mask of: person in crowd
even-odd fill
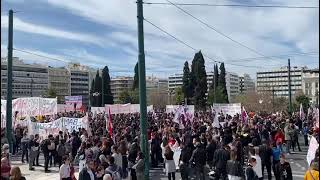
[[[76,158],[77,159],[79,160],[79,171],[81,171],[86,165],[86,156],[85,152],[86,148],[86,143],[84,142],[82,143],[81,144],[81,145],[77,153]]]
[[[11,169],[11,165],[8,158],[6,157],[2,157],[1,162],[1,179],[8,180],[9,178]]]
[[[28,145],[30,141],[30,140],[28,136],[27,131],[24,131],[23,134],[23,138],[22,136],[21,143],[22,153],[21,162],[24,163],[25,163],[24,158],[25,157],[26,157],[26,161],[29,162],[28,149]]]
[[[35,140],[33,135],[30,135],[30,141],[28,145],[29,147],[28,146],[29,156],[29,160],[31,160],[27,163],[29,163],[29,170],[32,171],[35,169],[32,167],[36,158],[38,151],[38,147],[36,147]]]
[[[227,166],[226,171],[228,176],[228,180],[241,180],[244,175],[242,166],[240,161],[237,160],[237,152],[235,150],[231,150],[230,155],[230,160],[227,161]]]
[[[96,180],[103,180],[103,178],[105,174],[105,169],[103,165],[99,165],[96,170]]]
[[[151,163],[153,168],[156,168],[157,167],[160,160],[160,158],[159,154],[161,154],[161,143],[159,139],[157,134],[155,133],[154,132],[151,136]]]
[[[169,145],[167,145],[165,149],[165,170],[168,177],[168,180],[175,180],[175,174],[176,168],[175,163],[173,157],[174,153],[171,149]]]
[[[108,161],[109,165],[105,170],[105,171],[106,174],[110,174],[113,179],[114,180],[120,180],[122,179],[122,175],[121,166],[118,166],[115,162],[115,158],[112,156],[110,156]]]
[[[278,164],[280,161],[280,156],[282,152],[282,151],[279,144],[274,143],[274,145],[272,149],[272,151],[273,161],[272,159],[273,170],[275,177],[279,177],[280,175],[279,176],[278,171],[276,171],[276,168],[275,168]]]
[[[181,148],[182,148],[179,161],[179,168],[181,175],[182,180],[189,180],[189,162],[191,158],[193,150],[193,145],[190,143],[185,145],[183,142]]]
[[[282,180],[291,180],[293,179],[292,175],[292,171],[291,168],[290,163],[286,161],[285,156],[285,155],[283,152],[280,156],[280,163],[277,163],[275,168],[277,172],[276,171],[277,176],[278,174],[279,176],[275,178],[277,179]]]
[[[305,146],[308,146],[309,145],[308,142],[309,128],[307,123],[304,123],[303,128],[304,142]]]
[[[137,158],[137,163],[131,168],[135,170],[135,177],[131,177],[133,178],[130,180],[139,180],[144,178],[144,154],[141,152],[139,152]]]
[[[51,168],[53,164],[54,168],[55,167],[57,163],[57,146],[59,143],[59,138],[58,140],[59,136],[57,135],[50,140],[49,153],[50,151],[49,156],[49,162]]]
[[[199,137],[195,137],[193,140],[193,144],[195,147],[195,149],[194,149],[191,157],[189,161],[190,166],[195,168],[195,174],[198,180],[204,180],[205,177],[204,168],[206,164],[206,153],[205,148],[201,143],[201,141]]]
[[[10,176],[9,180],[25,180],[27,179],[23,176],[22,176],[20,168],[17,166],[16,166],[12,168],[10,172]]]
[[[298,149],[301,153],[301,150],[299,142],[299,137],[300,131],[293,123],[292,127],[293,125],[292,130],[293,128],[292,137],[292,146],[294,152],[295,149],[296,144],[298,147]]]
[[[60,141],[57,147],[57,155],[56,153],[57,157],[57,162],[60,168],[60,166],[61,166],[63,162],[62,158],[66,155],[66,149],[64,139],[60,139],[59,141]]]
[[[95,164],[93,159],[87,159],[86,164],[86,166],[81,170],[79,174],[79,178],[77,179],[82,180],[95,180],[96,178],[94,171],[94,168]]]
[[[266,168],[268,176],[268,180],[271,180],[272,178],[271,170],[273,154],[272,148],[270,146],[268,141],[264,141],[263,140],[262,145],[259,146],[259,150],[261,159],[262,173],[263,175],[264,173],[265,168]]]
[[[52,148],[53,137],[54,136],[50,134],[47,139],[43,140],[41,143],[41,148],[44,155],[44,161],[45,159],[44,163],[45,173],[49,173],[52,172],[48,169],[49,165],[49,162],[50,152]]]
[[[258,180],[258,177],[253,168],[256,166],[256,161],[255,157],[250,157],[249,160],[247,168],[245,170],[245,179],[248,180]]]
[[[70,160],[69,156],[65,155],[62,157],[62,161],[63,163],[60,167],[59,173],[60,177],[61,180],[71,180],[71,173],[70,164]]]
[[[227,162],[230,158],[230,155],[227,149],[228,149],[228,145],[222,143],[222,145],[214,154],[214,166],[216,171],[216,175],[215,179],[218,180],[221,178],[225,180],[227,178],[227,174],[226,169]]]
[[[39,136],[39,134],[35,134],[34,139],[34,147],[36,148],[34,148],[36,156],[34,162],[33,161],[33,166],[40,166],[39,162],[40,150],[40,144],[41,140]]]
[[[311,164],[309,168],[306,172],[304,176],[304,180],[318,180],[319,178],[319,158],[315,159],[311,162]]]
[[[293,125],[291,120],[287,120],[287,123],[284,129],[285,135],[285,140],[287,153],[291,154],[290,153],[290,150],[292,146],[292,138],[293,132],[292,125]]]
[[[216,142],[212,139],[212,135],[208,134],[206,136],[207,141],[206,152],[206,159],[207,163],[211,169],[212,168],[213,168],[214,153],[215,153],[217,147]]]
[[[122,168],[123,167],[122,160],[122,156],[119,152],[118,147],[115,145],[113,145],[112,148],[112,154],[113,152],[112,156],[115,160],[115,163],[118,167]]]
[[[254,153],[256,154],[254,154],[256,161],[256,166],[254,167],[253,168],[259,179],[259,180],[263,180],[262,167],[262,162],[261,158],[259,154],[259,147],[254,147]]]

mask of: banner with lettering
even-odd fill
[[[237,114],[241,114],[241,103],[222,104],[220,104],[214,103],[212,107],[215,111],[215,112],[219,113],[223,113],[225,115],[227,114],[233,116]]]
[[[65,96],[65,104],[67,105],[66,107],[68,108],[67,111],[75,111],[75,108],[77,112],[78,111],[81,109],[82,105],[82,96]],[[72,109],[69,109],[70,108]]]
[[[127,103],[129,104],[106,104],[105,107],[104,112],[108,112],[110,107],[111,114],[118,114],[139,113],[140,111],[140,104],[133,104]],[[153,110],[153,105],[149,105],[151,106],[147,106],[147,112],[152,112]],[[99,106],[98,108],[91,109],[92,112],[101,112],[102,108],[101,110]]]
[[[67,130],[70,134],[71,133],[74,131],[78,131],[80,127],[81,128],[85,128],[84,123],[86,123],[82,120],[85,118],[71,118],[63,117],[63,128]]]
[[[175,113],[176,111],[181,105],[166,105],[166,113]],[[194,114],[194,105],[184,105],[184,107],[187,107],[188,111],[189,112],[193,114]]]
[[[39,134],[39,136],[43,138],[47,138],[49,134],[50,134],[54,135],[59,133],[59,131],[61,131],[63,127],[63,119],[61,118],[54,121],[47,123],[43,123],[31,122],[31,120],[28,121],[28,134],[31,135]]]

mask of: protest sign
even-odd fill
[[[81,109],[82,105],[82,96],[65,96],[65,104],[68,105],[64,107],[68,108],[67,111],[73,111],[77,110],[76,111]]]
[[[78,128],[82,128],[86,127],[84,125],[83,118],[71,118],[63,117],[63,128],[67,130],[68,130],[69,133],[72,133],[73,131],[77,131],[80,129]]]
[[[309,144],[309,147],[307,155],[307,159],[308,165],[310,165],[312,161],[315,157],[316,151],[319,146],[319,144],[315,138],[315,137],[312,136]]]
[[[177,108],[181,106],[179,105],[166,105],[166,113],[175,113]],[[184,105],[184,107],[187,107],[189,112],[193,114],[194,114],[194,105]]]
[[[122,114],[135,113],[139,113],[140,111],[140,104],[133,104],[127,103],[129,104],[106,104],[103,112],[108,112],[110,108],[110,110],[112,114]],[[91,112],[95,112],[97,113],[102,112],[100,108],[101,107],[94,107],[96,108],[91,108]],[[154,111],[153,110],[153,105],[151,105],[147,107],[147,111],[150,112]]]
[[[222,104],[220,104],[214,103],[212,107],[217,113],[221,113],[221,112],[225,115],[227,114],[233,116],[237,114],[241,114],[241,103]]]

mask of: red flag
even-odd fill
[[[108,131],[111,138],[113,138],[113,128],[111,115],[110,106],[109,108],[109,115],[108,119],[109,119],[107,123],[108,127]]]

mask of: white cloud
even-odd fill
[[[184,7],[183,8],[224,33],[267,56],[281,54],[286,54],[286,52],[304,52],[317,51],[319,47],[319,9],[277,9],[263,8],[259,9],[249,8],[205,7]],[[243,58],[260,56],[238,45],[206,27],[201,24],[172,6],[156,6],[144,5],[144,14],[145,18],[196,48],[218,60]],[[137,27],[136,8],[136,4],[134,0],[97,0],[93,1],[81,0],[48,0],[48,3],[53,6],[63,8],[75,15],[83,17],[91,21],[113,27],[116,31],[106,35],[112,42],[124,52],[129,54],[128,58],[125,62],[137,62],[137,38],[136,31]],[[146,66],[150,68],[171,66],[181,70],[185,60],[191,61],[195,52],[172,39],[153,27],[145,23],[145,36]],[[286,58],[273,60],[242,62],[246,65],[256,66],[260,66],[264,68],[270,68],[286,64]],[[274,0],[267,3],[270,4],[317,6],[319,2],[310,2],[294,0],[290,1]],[[227,71],[234,71],[240,74],[245,72],[253,75],[259,69],[253,68],[248,68],[230,65],[226,62]],[[307,57],[297,56],[293,61],[294,63],[307,65],[313,63],[314,59]],[[201,3],[218,3],[223,4],[223,1],[202,0]],[[182,2],[187,3],[187,0],[175,0],[175,2]],[[207,59],[207,67],[213,63]],[[175,57],[187,57],[187,59],[179,58]],[[128,66],[128,71],[132,68]],[[258,1],[254,3],[263,3]],[[242,64],[238,62],[234,64]]]
[[[75,32],[66,31],[61,29],[57,29],[52,27],[44,26],[37,24],[30,23],[22,20],[19,18],[15,17],[13,21],[14,21],[14,30],[30,33],[34,34],[38,34],[47,36],[60,38],[74,40],[83,42],[90,43],[102,46],[103,43],[101,39],[97,37],[92,35]],[[1,19],[1,28],[8,28],[8,16],[2,14]]]

